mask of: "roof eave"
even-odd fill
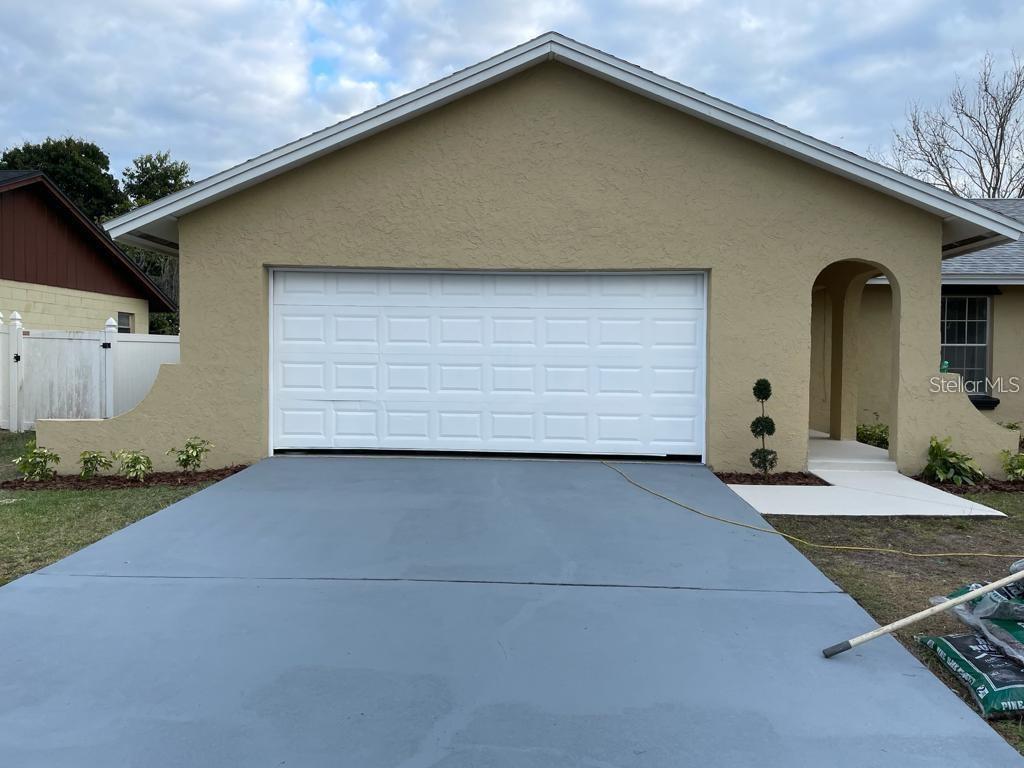
[[[949,194],[934,187],[829,144],[555,33],[551,32],[382,105],[205,179],[197,184],[108,222],[106,228],[115,239],[143,232],[159,221],[166,226],[190,211],[445,104],[457,98],[511,76],[546,59],[559,61],[763,144],[937,215],[960,234],[1016,240],[1024,233],[1024,224]]]

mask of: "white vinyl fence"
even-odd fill
[[[103,331],[32,330],[23,328],[18,313],[13,311],[7,324],[0,314],[0,428],[19,432],[33,427],[38,418],[108,418],[129,411],[144,398],[155,380],[161,364],[179,362],[179,337],[141,334],[118,334],[115,320],[109,318]]]

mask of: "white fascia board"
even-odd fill
[[[1024,275],[1021,274],[978,273],[974,274],[959,274],[943,276],[942,281],[942,285],[1024,285]]]
[[[1024,231],[1024,224],[959,198],[873,162],[577,42],[556,33],[549,33],[375,108],[205,179],[190,187],[110,221],[105,226],[115,240],[159,220],[178,217],[190,211],[487,86],[547,59],[554,59],[787,154],[897,198],[940,217],[965,221],[1008,240],[1016,240]]]
[[[990,273],[976,273],[972,274],[961,274],[943,275],[940,282],[944,285],[1024,285],[1024,274]],[[868,285],[889,285],[887,277],[879,276],[866,281]]]
[[[550,46],[546,40],[538,38],[492,59],[485,61],[327,128],[309,135],[207,178],[185,189],[106,222],[105,227],[114,239],[166,217],[178,217],[190,211],[328,153],[449,102],[514,74],[550,57]]]
[[[935,187],[753,113],[574,41],[564,40],[552,45],[555,59],[584,70],[753,140],[878,190],[942,217],[966,219],[1014,241],[1024,232],[1024,224],[943,191]]]

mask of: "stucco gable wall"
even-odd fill
[[[195,431],[218,444],[216,461],[252,460],[267,453],[267,265],[464,269],[709,269],[709,352],[708,459],[719,469],[744,469],[753,443],[747,428],[757,409],[749,391],[754,378],[768,376],[777,392],[769,407],[780,428],[773,442],[787,470],[804,467],[808,418],[811,285],[822,267],[845,257],[881,261],[915,290],[904,296],[909,344],[904,344],[904,372],[913,381],[934,369],[934,358],[917,351],[937,345],[940,229],[938,218],[566,67],[549,63],[188,215],[181,220],[182,364],[163,371],[150,397],[136,411],[92,429],[106,443],[153,442],[153,453]],[[82,425],[62,425],[43,434],[75,451]]]

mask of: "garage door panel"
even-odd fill
[[[383,273],[290,271],[280,270],[275,273],[274,300],[276,306],[406,307],[411,305],[423,307],[510,308],[608,309],[621,308],[659,309],[704,309],[703,276],[698,274],[660,275],[604,275],[528,274],[468,275],[408,273]]]
[[[704,312],[702,275],[508,275],[308,273],[281,272],[275,275],[273,338],[274,443],[276,447],[417,448],[440,450],[546,451],[629,453],[703,453]]]

